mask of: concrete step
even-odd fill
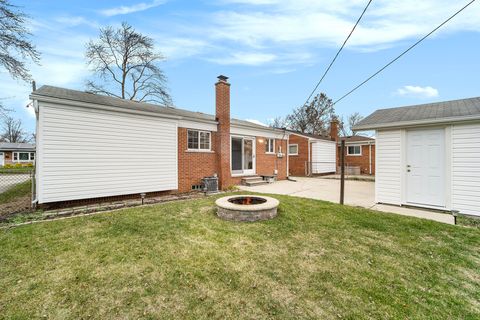
[[[256,186],[261,185],[268,184],[268,182],[263,180],[258,180],[260,181],[247,181],[243,183],[244,185],[249,186]]]
[[[242,181],[254,181],[263,180],[263,178],[259,176],[251,176],[247,177],[244,177],[243,176]]]

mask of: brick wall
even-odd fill
[[[306,171],[305,170],[305,164],[309,161],[308,157],[309,153],[308,151],[309,145],[309,139],[307,138],[291,134],[289,140],[289,144],[298,144],[298,155],[289,155],[289,171],[290,175],[297,176],[305,176]],[[311,155],[311,149],[310,152]]]
[[[345,162],[346,166],[359,166],[362,174],[369,174],[369,145],[361,145],[362,150],[362,154],[359,156],[351,156],[347,155],[347,151],[348,145],[346,145],[345,152]],[[372,153],[371,157],[372,165],[372,174],[375,175],[375,145],[372,145]],[[340,167],[340,162],[341,146],[338,146],[337,159],[337,167]]]
[[[211,139],[212,147],[211,145],[212,152],[201,152],[187,151],[187,128],[178,128],[178,192],[186,192],[191,191],[192,185],[196,185],[201,184],[201,179],[208,176],[212,176],[214,173],[218,173],[216,163],[216,133],[211,131]]]
[[[216,85],[215,83],[216,109],[216,120],[218,121],[218,125],[216,137],[216,142],[218,151],[216,157],[219,180],[219,186],[222,190],[233,184],[231,180],[230,169],[230,146],[231,142],[230,133],[230,85],[227,81],[228,77],[223,76],[219,76]]]
[[[275,139],[275,154],[266,154],[266,144],[267,138],[261,137],[256,137],[256,171],[258,175],[273,175],[276,168],[278,171],[277,179],[281,180],[286,179],[287,175],[287,159],[285,155],[282,159],[277,157],[277,153],[279,153],[280,147],[283,154],[286,155],[287,147],[287,140]]]

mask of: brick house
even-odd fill
[[[28,143],[14,143],[0,142],[0,167],[7,165],[22,165],[33,164],[35,161],[35,145]]]
[[[344,140],[346,145],[345,150],[345,164],[348,169],[348,174],[362,174],[375,175],[375,139],[369,137],[357,135],[358,136],[353,136],[341,137],[339,138],[337,154],[337,167],[340,168],[341,141]],[[338,173],[341,170],[337,169]]]
[[[217,175],[222,190],[251,177],[270,176],[279,179],[286,179],[288,174],[287,140],[290,134],[284,130],[271,128],[230,117],[230,84],[226,76],[219,76],[215,86],[215,115],[127,100],[49,86],[43,86],[31,94],[37,120],[37,181],[36,200],[40,204],[110,197],[138,195],[142,193],[173,192],[185,192],[198,189],[202,182],[202,178]]]

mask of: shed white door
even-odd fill
[[[428,129],[426,130],[415,130],[407,131],[407,152],[406,185],[407,203],[443,207],[445,206],[445,133],[444,129]]]
[[[336,170],[336,143],[328,141],[318,141],[312,143],[312,173],[317,174],[335,172]]]

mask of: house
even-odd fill
[[[0,167],[7,165],[14,165],[18,164],[21,165],[34,164],[35,160],[35,145],[28,143],[16,143],[0,142]]]
[[[337,168],[340,168],[341,162],[340,155],[341,157],[341,141],[345,141],[345,165],[347,174],[362,174],[375,175],[375,139],[369,137],[358,135],[353,136],[339,137],[337,156]],[[339,173],[341,169],[337,169]]]
[[[329,137],[288,130],[289,136],[289,147],[288,152],[289,174],[295,176],[309,176],[313,174],[320,174],[335,173],[336,167],[336,142]],[[334,120],[331,124],[331,133],[333,137],[337,136],[338,125],[338,121]]]
[[[171,192],[184,192],[200,189],[203,177],[218,176],[220,188],[225,189],[246,179],[263,175],[286,179],[288,164],[287,149],[288,133],[284,130],[270,128],[230,117],[230,84],[226,76],[219,76],[215,86],[215,115],[144,103],[49,86],[43,86],[31,94],[37,121],[37,178],[36,202],[43,204],[86,199],[138,195],[144,193]]]
[[[446,210],[454,210],[466,215],[480,216],[480,151],[480,98],[466,99],[378,110],[357,124],[353,130],[376,130],[376,179],[375,192],[376,202],[398,205],[406,205]]]

